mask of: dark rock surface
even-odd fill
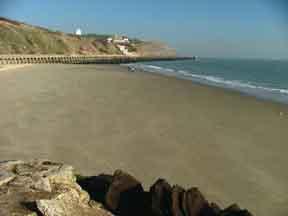
[[[151,211],[156,215],[168,216],[172,214],[171,209],[170,209],[172,201],[171,196],[172,187],[170,185],[167,181],[163,179],[160,179],[156,181],[155,184],[150,187],[151,201]]]
[[[101,175],[93,177],[83,178],[78,180],[78,184],[89,193],[90,197],[96,201],[101,203],[109,210],[116,215],[125,216],[135,215],[164,216],[253,216],[248,210],[242,210],[238,205],[234,204],[225,209],[221,209],[217,204],[208,202],[200,191],[196,188],[191,188],[187,190],[178,185],[172,186],[164,179],[159,179],[151,186],[149,191],[144,191],[144,190],[140,182],[132,176],[122,171],[118,170],[112,175]]]
[[[145,192],[140,182],[130,175],[117,169],[113,175],[102,175],[91,177],[86,178],[78,180],[78,184],[85,190],[88,192],[91,198],[98,202],[103,203],[106,208],[115,214],[120,215],[146,215],[151,212],[150,208],[151,204],[150,193]]]

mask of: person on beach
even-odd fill
[[[128,70],[131,72],[135,72],[136,71],[134,67],[130,66],[128,66]]]

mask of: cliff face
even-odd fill
[[[137,45],[136,44],[138,54],[142,56],[163,56],[176,56],[176,51],[165,44],[162,42],[152,41],[150,42],[144,42]]]
[[[117,45],[113,43],[108,43],[106,39],[108,36],[99,35],[79,36],[53,31],[40,27],[38,27],[15,21],[0,17],[0,54],[63,54],[68,55],[72,54],[101,55],[119,55],[123,54]],[[135,55],[159,55],[163,56],[167,55],[171,56],[171,53],[165,46],[150,42],[144,42],[137,40],[137,43],[131,43],[127,49],[132,49]]]
[[[144,191],[141,183],[132,176],[119,170],[112,175],[102,174],[97,176],[85,177],[75,175],[73,167],[59,163],[43,160],[35,160],[27,162],[17,161],[10,161],[0,162],[0,215],[37,216],[105,216],[111,216],[115,215],[124,216],[225,216],[253,216],[246,210],[240,209],[237,205],[233,205],[223,210],[216,204],[208,202],[202,194],[197,188],[192,188],[187,190],[177,185],[172,186],[163,179],[159,179],[151,186],[149,191]]]

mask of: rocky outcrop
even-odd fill
[[[72,216],[76,215],[99,216],[110,216],[114,215],[127,216],[133,215],[148,216],[252,216],[247,210],[242,210],[236,205],[232,205],[226,209],[222,209],[216,204],[208,202],[203,195],[197,188],[193,188],[186,190],[178,185],[172,186],[164,179],[158,179],[150,188],[148,192],[144,190],[140,181],[125,172],[118,170],[112,175],[101,174],[97,176],[87,177],[75,176],[73,167],[58,163],[42,160],[34,160],[29,162],[17,161],[10,161],[0,162],[0,216],[12,215],[19,216]]]
[[[126,216],[138,215],[143,216],[225,216],[251,216],[253,215],[246,210],[242,210],[235,204],[225,209],[221,209],[217,204],[208,202],[200,191],[196,188],[191,188],[187,190],[177,185],[173,186],[163,179],[157,180],[154,185],[151,186],[149,191],[144,191],[144,190],[140,182],[132,176],[119,170],[112,175],[102,175],[93,177],[89,177],[78,180],[78,182],[84,190],[88,191],[92,198],[101,203],[115,215]],[[97,195],[96,191],[100,188],[101,193]]]
[[[101,207],[101,204],[91,200],[87,192],[86,192],[76,183],[76,179],[72,167],[58,163],[54,163],[47,161],[34,160],[29,162],[17,161],[8,161],[0,163],[0,216],[7,216],[13,215],[22,216],[35,215],[54,216],[82,215],[95,216],[107,216],[112,215]]]

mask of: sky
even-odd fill
[[[148,40],[156,40],[165,42],[177,50],[179,55],[194,55],[203,57],[260,58],[283,58],[288,59],[288,4],[283,0],[179,0],[92,0],[73,1],[67,0],[0,0],[0,16],[6,17],[28,23],[66,32],[73,32],[79,27],[84,33],[115,34],[121,34]]]

